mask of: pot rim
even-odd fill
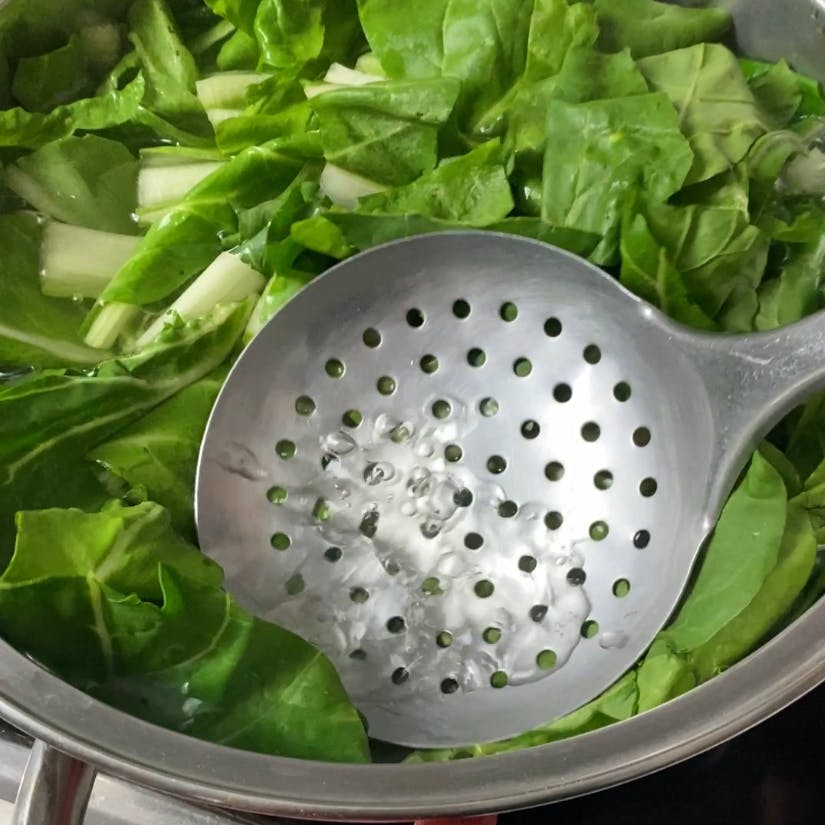
[[[677,763],[721,743],[773,715],[825,680],[825,599],[780,634],[726,672],[666,704],[628,720],[566,740],[501,755],[443,763],[361,765],[322,763],[254,753],[202,741],[152,725],[101,703],[60,680],[4,642],[0,642],[0,712],[10,723],[60,750],[120,778],[193,801],[235,810],[302,818],[373,821],[402,820],[478,814],[523,808],[578,796],[627,782]]]

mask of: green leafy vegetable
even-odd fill
[[[653,90],[666,92],[679,111],[679,124],[690,142],[695,159],[685,182],[692,183],[706,180],[730,168],[743,159],[757,138],[769,129],[734,55],[722,45],[704,43],[684,49],[639,60],[639,66]]]
[[[437,161],[438,133],[450,116],[458,91],[458,83],[449,80],[386,82],[335,89],[312,98],[311,105],[318,117],[325,156],[331,163],[375,181],[390,185],[405,184],[435,167]]]
[[[96,446],[86,457],[135,488],[145,488],[149,497],[168,509],[174,529],[191,540],[195,536],[192,492],[198,455],[203,432],[218,393],[226,377],[227,370],[222,367],[201,380],[197,381],[157,407],[134,424],[122,430],[112,439]]]
[[[780,545],[785,528],[787,496],[782,479],[770,463],[757,453],[753,458],[745,478],[726,504],[707,549],[690,596],[682,606],[676,618],[662,635],[675,651],[693,651],[713,637],[753,601],[771,570],[776,566]]]
[[[685,8],[681,6],[652,0],[595,0],[600,32],[598,45],[606,51],[617,51],[629,47],[635,59],[658,54],[710,41],[719,40],[731,26],[731,17],[725,10],[714,8]]]
[[[104,353],[85,346],[79,333],[84,308],[69,300],[46,297],[41,293],[39,275],[39,258],[42,229],[36,217],[29,213],[0,214],[0,247],[4,251],[0,261],[0,365],[52,367],[69,364],[92,365],[106,357]]]
[[[558,99],[549,102],[547,118],[553,129],[548,131],[545,154],[542,203],[542,217],[550,223],[602,235],[603,241],[596,253],[597,262],[613,263],[617,257],[618,235],[623,210],[642,186],[657,200],[665,201],[681,187],[691,167],[692,155],[689,145],[679,130],[677,115],[666,96],[661,92],[571,105]]]
[[[136,206],[137,176],[137,162],[130,152],[119,143],[94,135],[69,137],[47,144],[38,150],[21,158],[6,170],[6,184],[40,212],[67,223],[120,234],[134,234],[137,228],[133,216]]]
[[[45,372],[0,389],[0,556],[10,556],[14,514],[19,510],[63,506],[94,506],[100,503],[103,490],[85,457],[90,450],[223,363],[244,329],[250,310],[249,304],[218,308],[211,317],[167,331],[157,345],[136,356],[107,361],[88,374]],[[64,472],[54,473],[55,466],[64,467]]]
[[[130,9],[129,16],[130,29],[129,36],[140,64],[146,83],[146,92],[143,103],[149,110],[170,120],[177,126],[200,133],[208,129],[205,115],[195,94],[195,82],[199,75],[195,60],[182,42],[176,28],[174,20],[165,0],[135,0]]]
[[[300,170],[302,162],[278,151],[277,143],[249,148],[213,172],[191,190],[176,208],[152,227],[133,257],[117,275],[101,297],[106,301],[148,305],[161,300],[186,283],[218,256],[222,249],[221,236],[237,232],[237,212],[275,195],[284,189]]]
[[[95,131],[127,123],[138,115],[145,88],[144,78],[139,75],[122,89],[108,89],[95,97],[85,98],[72,103],[59,106],[48,113],[29,112],[21,108],[17,108],[0,111],[0,145],[34,149],[54,140],[73,134],[78,131]]]
[[[818,82],[785,64],[757,61],[728,51],[731,15],[717,8],[638,0],[28,0],[0,5],[0,526],[0,562],[15,558],[0,576],[0,632],[32,656],[105,701],[167,727],[240,747],[309,758],[360,761],[368,757],[363,727],[326,659],[295,636],[248,616],[220,588],[220,575],[193,549],[193,480],[205,421],[233,357],[298,291],[337,260],[395,239],[472,227],[533,238],[588,257],[677,321],[712,332],[772,330],[811,314],[825,304],[825,97]],[[656,707],[716,675],[794,619],[825,592],[825,428],[825,395],[817,395],[785,419],[762,445],[727,503],[683,603],[640,662],[601,696],[575,712],[505,742],[414,754],[414,762],[506,752],[587,732]]]
[[[16,552],[0,581],[0,619],[5,637],[68,679],[110,703],[152,721],[232,746],[315,759],[365,761],[369,753],[361,720],[348,699],[329,660],[297,636],[249,616],[221,589],[222,571],[171,530],[168,514],[154,502],[128,507],[112,502],[97,514],[73,510],[43,510],[19,514]],[[254,671],[254,681],[244,675]]]

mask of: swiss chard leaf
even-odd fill
[[[149,304],[164,299],[205,268],[222,250],[221,236],[237,233],[237,213],[281,192],[302,168],[304,162],[279,151],[275,142],[262,146],[250,147],[216,170],[192,189],[176,208],[152,226],[133,256],[109,284],[102,297],[104,301],[138,304]]]
[[[700,329],[714,329],[714,323],[690,297],[681,274],[669,258],[665,249],[657,243],[643,215],[639,214],[625,220],[621,236],[621,281],[624,286],[677,320]]]
[[[87,457],[130,485],[145,489],[150,499],[159,503],[169,512],[175,530],[190,539],[195,539],[193,496],[195,475],[200,445],[209,415],[228,371],[223,367],[186,388],[116,435],[113,439],[96,446]]]
[[[254,31],[260,48],[261,64],[277,69],[300,71],[308,65],[327,65],[334,60],[347,61],[359,39],[360,31],[355,0],[262,0],[258,6],[254,22]]]
[[[41,227],[36,217],[28,213],[0,214],[0,248],[4,251],[0,260],[0,364],[7,366],[23,366],[54,367],[68,364],[85,365],[96,364],[107,356],[104,352],[87,347],[83,342],[80,333],[84,309],[70,300],[45,297],[40,290],[40,253]]]
[[[761,588],[747,607],[712,638],[692,653],[691,660],[699,681],[705,681],[743,658],[773,629],[791,608],[810,577],[816,557],[817,542],[808,512],[797,506],[790,506],[776,564],[766,577]]]
[[[617,260],[619,227],[623,212],[637,191],[643,187],[657,200],[664,201],[682,187],[694,157],[680,130],[676,113],[667,97],[660,92],[571,105],[559,100],[551,100],[548,110],[548,133],[545,152],[542,203],[542,217],[550,223],[601,235],[604,240],[594,255],[597,262],[612,263]]]
[[[163,332],[158,343],[133,357],[105,362],[92,372],[79,374],[52,372],[36,374],[0,390],[0,556],[10,554],[14,514],[19,510],[45,507],[86,506],[102,489],[97,485],[92,463],[85,460],[89,451],[138,419],[182,389],[211,372],[227,358],[243,330],[251,308],[248,304],[220,307],[209,317]]]
[[[32,206],[43,213],[66,223],[122,234],[133,234],[138,231],[133,215],[137,205],[137,161],[122,144],[93,135],[69,137],[47,144],[38,150],[19,159],[6,173],[6,184]]]
[[[825,225],[818,241],[790,247],[785,265],[778,277],[763,283],[759,290],[759,311],[755,320],[755,329],[760,330],[769,330],[797,321],[820,308],[823,301],[821,289],[825,271]]]
[[[443,161],[437,168],[405,186],[361,198],[358,211],[368,213],[417,214],[440,220],[464,223],[469,226],[483,226],[505,218],[514,207],[498,139],[481,145],[465,155]]]
[[[90,95],[94,90],[94,78],[87,65],[87,61],[79,36],[73,36],[66,45],[42,55],[21,59],[17,66],[11,88],[15,99],[28,110],[34,112],[47,112],[56,107]]]
[[[629,47],[635,59],[720,39],[731,27],[731,18],[728,12],[717,8],[685,8],[679,5],[651,0],[595,0],[600,32],[598,46],[608,52],[618,51]]]
[[[769,574],[776,566],[785,529],[787,513],[787,495],[781,476],[760,454],[756,453],[745,476],[724,507],[692,587],[673,622],[660,636],[677,652],[695,650],[709,641],[748,606],[759,592]]]
[[[195,82],[198,77],[198,70],[194,59],[179,37],[174,20],[165,0],[136,0],[130,8],[129,17],[130,30],[129,37],[135,49],[146,83],[146,92],[143,102],[145,107],[180,127],[201,134],[209,134],[211,130],[195,93]]]
[[[21,513],[17,519],[18,537],[14,558],[0,581],[0,629],[6,638],[63,676],[107,702],[153,722],[229,745],[296,757],[361,762],[368,758],[366,737],[358,713],[350,703],[330,662],[319,651],[289,632],[250,617],[220,588],[222,571],[171,530],[167,513],[153,502],[132,507],[111,504],[98,514],[69,510],[49,510]]]
[[[450,116],[459,88],[455,80],[437,80],[383,82],[360,86],[339,88],[314,97],[310,102],[319,120],[324,153],[328,161],[349,171],[383,184],[392,185],[406,184],[435,167],[438,157],[438,133]]]
[[[733,54],[722,45],[703,43],[692,47],[642,59],[638,65],[653,90],[665,92],[679,111],[679,124],[689,141],[695,157],[686,182],[693,183],[706,180],[730,168],[743,159],[757,138],[766,132],[769,128]]]
[[[121,89],[110,88],[95,97],[85,98],[69,104],[59,106],[47,114],[27,111],[21,108],[17,108],[0,111],[0,146],[9,146],[32,149],[79,131],[96,131],[127,123],[138,116],[145,89],[145,80],[139,75]]]

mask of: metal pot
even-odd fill
[[[399,765],[332,765],[262,755],[210,744],[148,724],[96,701],[67,685],[0,640],[0,715],[37,739],[20,791],[16,811],[16,825],[71,825],[81,821],[96,769],[131,781],[209,805],[267,814],[345,820],[395,820],[486,813],[536,805],[596,791],[643,776],[706,750],[762,721],[825,680],[825,600],[758,651],[714,680],[663,706],[622,723],[569,740],[500,756],[442,764]],[[801,70],[825,80],[825,0],[722,0],[734,14],[740,47],[750,55],[767,59],[786,58]]]

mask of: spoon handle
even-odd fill
[[[819,312],[800,321],[769,332],[740,335],[697,334],[680,331],[673,338],[678,343],[683,342],[685,352],[695,364],[708,393],[715,439],[710,488],[708,499],[718,511],[747,459],[762,439],[787,413],[813,393],[825,388],[825,313]],[[717,513],[711,512],[708,517],[714,518]]]

